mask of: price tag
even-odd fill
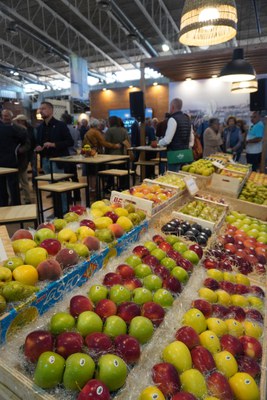
[[[7,260],[8,256],[7,256],[6,252],[2,239],[0,239],[0,262]]]
[[[224,166],[220,163],[216,161],[212,161],[212,164],[216,167],[220,169],[224,169]]]
[[[193,197],[199,190],[199,189],[194,178],[188,177],[184,177],[184,181],[189,192]]]

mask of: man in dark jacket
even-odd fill
[[[26,144],[26,131],[23,129],[12,124],[13,113],[9,110],[4,109],[2,112],[0,124],[0,167],[14,168],[18,167],[17,155],[17,151],[20,145]],[[18,174],[10,174],[6,175],[0,175],[0,206],[16,205],[20,205],[19,183],[18,178]],[[10,195],[10,202],[9,199],[9,193]]]

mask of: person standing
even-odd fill
[[[249,130],[246,139],[246,155],[247,163],[252,165],[252,171],[257,171],[259,167],[261,161],[261,157],[263,146],[264,129],[264,125],[261,119],[260,113],[258,111],[254,111],[251,116],[252,125]]]
[[[223,143],[221,136],[220,129],[220,124],[218,118],[211,118],[209,121],[209,127],[204,131],[203,138],[203,142],[204,146],[203,151],[203,157],[207,157],[212,154],[217,153],[215,152],[221,151],[221,146]]]
[[[12,122],[13,113],[10,110],[4,109],[1,114],[0,129],[0,167],[13,168],[18,168],[17,151],[20,145],[24,145],[26,142],[26,130],[17,126],[15,126]],[[19,180],[18,174],[10,174],[6,175],[0,175],[0,207],[11,205],[20,205]]]
[[[183,103],[181,99],[176,98],[171,101],[170,106],[170,117],[167,123],[167,128],[164,137],[158,141],[159,146],[167,146],[167,157],[172,152],[178,151],[189,150],[189,146],[191,129],[191,124],[189,116],[188,116],[182,112],[182,107]],[[168,159],[168,170],[172,171],[177,172],[179,171],[183,162],[179,162],[171,163]],[[192,162],[193,160],[193,154],[192,156]]]
[[[28,173],[27,171],[29,162],[31,162],[33,158],[33,151],[35,147],[35,140],[33,128],[27,121],[27,116],[20,114],[13,118],[13,122],[17,125],[26,130],[27,135],[27,139],[25,144],[20,146],[18,149],[18,159],[19,179],[22,192],[24,199],[25,204],[31,204],[31,192],[29,183],[28,178]]]
[[[237,126],[237,122],[235,117],[234,116],[230,116],[227,120],[227,127],[224,129],[223,134],[223,150],[225,153],[229,153],[233,154],[233,157],[234,161],[239,161],[241,155],[242,149],[242,142],[243,140],[240,128]]]
[[[43,122],[37,127],[37,144],[35,151],[40,153],[42,161],[42,169],[47,174],[51,173],[50,164],[50,158],[56,157],[69,156],[69,147],[75,145],[67,126],[64,122],[57,120],[53,115],[53,105],[49,102],[43,101],[39,109]],[[53,168],[53,172],[60,173],[64,173],[64,166],[60,163],[54,163]],[[63,212],[67,212],[67,200],[65,195],[63,195]]]

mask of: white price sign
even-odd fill
[[[184,177],[184,181],[189,192],[193,197],[199,190],[199,189],[194,178],[188,177]]]
[[[224,169],[224,166],[220,163],[216,161],[212,161],[212,164],[216,167],[220,169]]]

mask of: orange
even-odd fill
[[[22,266],[18,266],[13,272],[13,278],[17,281],[24,284],[31,285],[35,285],[38,280],[38,273],[36,269],[36,268],[31,265],[20,265]]]

